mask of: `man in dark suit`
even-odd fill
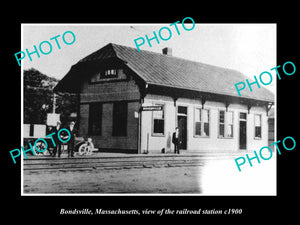
[[[75,128],[75,122],[73,121],[72,120],[67,128],[69,131],[71,135],[70,140],[69,139],[67,146],[68,144],[68,157],[74,157],[74,152],[75,138],[77,134],[77,130]]]
[[[178,127],[176,127],[172,137],[172,142],[174,145],[174,151],[175,155],[177,152],[177,154],[181,153],[179,151],[180,140],[179,131]]]
[[[61,128],[61,122],[59,121],[57,121],[57,123],[56,127],[53,128],[53,130],[55,133],[55,135],[53,135],[53,138],[56,145],[54,148],[53,152],[52,157],[55,157],[56,155],[56,153],[58,153],[58,157],[60,157],[61,153],[62,145],[61,147],[61,142],[58,137],[57,134],[58,132]]]

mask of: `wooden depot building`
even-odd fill
[[[135,48],[110,43],[97,51],[80,60],[77,64],[73,65],[70,70],[57,85],[53,91],[58,92],[66,92],[77,93],[80,104],[78,108],[78,128],[81,136],[91,137],[95,145],[100,151],[113,152],[141,153],[145,152],[158,153],[164,148],[166,152],[173,151],[174,147],[171,141],[175,127],[179,127],[179,132],[182,140],[181,149],[188,151],[231,151],[256,150],[268,145],[268,112],[274,103],[274,95],[263,87],[254,89],[251,93],[248,88],[243,90],[243,96],[239,97],[235,88],[234,84],[247,79],[244,75],[237,71],[188,60],[172,56],[172,49],[164,48],[162,54],[149,51],[139,51]]]

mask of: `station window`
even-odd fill
[[[88,129],[88,133],[92,135],[101,135],[102,121],[102,103],[90,103],[89,108],[89,114]]]
[[[104,72],[103,76],[104,74],[103,78],[114,77],[118,76],[117,75],[117,70],[115,69],[106,69],[105,71],[104,69]]]
[[[231,137],[232,139],[233,135],[233,112],[232,113],[231,111],[226,113],[227,115],[227,125],[226,123],[227,129],[227,137]]]
[[[261,115],[254,115],[255,131],[255,137],[256,139],[260,139],[261,137],[261,128],[262,130],[261,123],[262,125],[261,120]]]
[[[153,134],[162,135],[164,135],[164,108],[163,106],[163,110],[157,111],[153,111]]]
[[[233,112],[229,111],[230,112],[226,112],[225,110],[220,110],[219,113],[219,137],[233,138]]]
[[[128,107],[128,103],[124,101],[119,101],[121,102],[115,102],[113,105],[113,120],[112,135],[115,136],[126,136],[127,134],[127,123]]]
[[[113,78],[117,78],[118,76],[118,70],[116,69],[104,69],[97,73],[92,76],[90,82],[93,83],[101,81],[102,79]]]
[[[195,110],[195,118],[194,127],[195,133],[194,131],[195,136],[202,136],[204,137],[209,136],[209,110],[197,108]]]
[[[221,137],[225,137],[225,111],[220,111],[219,114],[219,136]]]

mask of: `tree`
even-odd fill
[[[47,117],[47,113],[53,113],[53,89],[59,80],[41,73],[37,70],[33,68],[28,70],[24,70],[24,124],[46,124]],[[73,94],[63,93],[59,93],[56,98],[56,107],[55,112],[61,114],[61,119],[63,123],[67,122],[70,118],[70,114],[77,111],[77,96]]]

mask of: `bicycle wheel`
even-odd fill
[[[81,145],[80,146],[78,149],[78,154],[80,155],[84,155],[88,153],[88,145],[85,143]]]

